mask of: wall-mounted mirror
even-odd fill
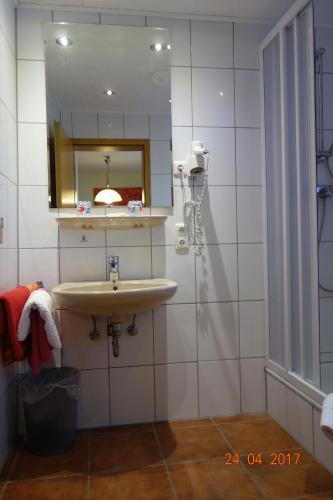
[[[144,206],[167,207],[172,205],[171,111],[170,70],[170,50],[169,33],[168,29],[55,23],[46,23],[45,29],[46,80],[50,193],[50,207],[75,207],[78,200],[91,201],[92,206],[109,205],[126,205],[131,200],[140,200]],[[109,189],[108,196],[103,198],[106,189]]]

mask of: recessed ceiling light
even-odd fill
[[[219,95],[222,96],[224,96],[224,92],[223,91],[219,91]]]
[[[167,46],[167,50],[171,50],[171,45],[169,44],[167,44],[166,48]]]
[[[66,36],[62,36],[58,38],[57,37],[56,42],[57,44],[63,47],[67,47],[72,45],[73,43],[73,41],[69,38]]]
[[[169,99],[169,103],[173,102],[171,101],[173,100]]]
[[[115,93],[115,91],[111,89],[106,89],[102,92],[108,96],[113,96]]]
[[[151,50],[156,52],[160,52],[163,48],[162,44],[160,42],[156,42],[158,43],[155,43],[150,46]]]

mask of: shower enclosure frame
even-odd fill
[[[325,395],[320,391],[319,331],[318,274],[317,230],[316,169],[315,76],[314,57],[308,57],[307,80],[300,83],[307,86],[308,99],[307,114],[308,123],[307,132],[307,145],[308,165],[314,167],[308,169],[309,177],[309,229],[311,237],[310,249],[310,270],[312,322],[311,326],[312,336],[312,381],[305,379],[305,352],[303,294],[303,279],[305,271],[302,259],[303,255],[302,244],[302,217],[305,217],[301,210],[300,198],[301,182],[301,140],[300,103],[299,16],[306,9],[307,32],[306,41],[307,55],[314,54],[314,41],[313,2],[308,0],[297,0],[267,36],[260,45],[262,152],[263,178],[265,272],[266,348],[266,371],[301,393],[320,406]],[[265,92],[264,51],[274,39],[278,40],[279,47],[280,97],[280,116],[282,187],[282,249],[283,331],[283,345],[284,355],[283,366],[271,359],[270,346],[269,291],[269,273],[267,201],[265,104]],[[290,252],[288,208],[288,178],[287,174],[288,162],[288,143],[287,75],[287,30],[292,26],[293,40],[293,67],[295,102],[295,117],[297,200],[297,243],[299,307],[297,311],[299,324],[297,347],[299,351],[300,368],[298,374],[293,368],[293,351],[296,332],[292,332],[290,296],[291,292],[290,279],[291,268],[290,263]]]

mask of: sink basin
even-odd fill
[[[145,280],[119,280],[115,285],[111,281],[63,283],[53,288],[52,295],[55,302],[66,308],[82,313],[92,315],[99,315],[112,317],[113,322],[123,321],[125,315],[139,313],[153,308],[165,302],[175,294],[178,286],[176,282],[165,279],[147,279]]]

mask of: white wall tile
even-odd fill
[[[102,370],[87,370],[81,371],[80,376],[81,376],[80,385],[81,389],[78,404],[78,428],[91,428],[107,426],[110,424],[109,413],[109,385],[108,370],[104,369]]]
[[[22,284],[32,283],[38,280],[43,281],[44,286],[48,291],[58,284],[59,280],[58,275],[59,275],[58,262],[58,249],[41,249],[19,249],[19,283]]]
[[[332,334],[333,316],[333,299],[329,298],[321,299],[320,300],[320,352],[333,352],[333,338]]]
[[[0,248],[0,292],[1,294],[7,291],[8,287],[7,282],[7,249],[3,248]]]
[[[170,141],[171,135],[171,114],[167,113],[151,113],[150,116],[150,140],[166,140]]]
[[[93,230],[73,229],[59,228],[59,241],[60,247],[77,247],[81,248],[92,247],[105,247],[105,243],[106,239],[105,230]]]
[[[138,367],[113,368],[109,370],[110,376],[110,395],[111,417],[111,424],[114,425],[147,422],[153,421],[155,417],[154,402],[154,370],[153,366],[142,366]]]
[[[109,340],[109,366],[112,367],[131,366],[140,365],[152,365],[154,361],[153,348],[153,324],[152,311],[147,311],[136,316],[135,322],[138,332],[136,336],[130,336],[127,332],[127,327],[133,322],[133,317],[131,316],[126,317],[122,327],[122,333],[120,341],[120,356],[117,358],[113,356],[112,350],[111,337]]]
[[[193,101],[193,122],[194,126],[223,127],[233,127],[235,119],[234,114],[234,73],[232,69],[220,69],[192,68],[192,75]],[[224,92],[221,97],[220,92]]]
[[[312,406],[302,398],[288,388],[287,389],[287,429],[289,434],[304,448],[310,453],[313,454],[313,429]]]
[[[97,113],[93,112],[73,112],[72,116],[73,138],[87,138],[98,137],[98,132]]]
[[[260,127],[261,120],[260,119],[260,75],[259,71],[243,70],[236,70],[235,75],[235,108],[236,116],[235,118],[237,127]]]
[[[15,120],[2,102],[0,100],[0,173],[6,176],[14,182],[17,182],[17,146],[16,125]]]
[[[197,367],[196,363],[176,363],[178,364],[159,365],[155,366],[155,387],[156,409],[156,420],[170,420],[186,418],[194,418],[198,417],[198,394],[197,389],[198,385],[197,374]]]
[[[220,68],[233,68],[233,27],[232,23],[226,23],[206,21],[191,21],[191,39],[192,61],[192,65],[197,67]]]
[[[60,278],[61,282],[90,281],[98,281],[106,279],[106,253],[105,248],[64,248],[60,250]]]
[[[145,26],[145,16],[137,15],[131,15],[113,14],[101,13],[101,24],[111,25],[130,26]]]
[[[198,320],[198,356],[199,360],[209,360],[230,359],[239,357],[238,311],[238,303],[210,303],[208,304],[198,304],[197,316]]]
[[[322,432],[320,426],[321,412],[314,408],[313,411],[313,418],[314,430],[313,428],[314,436],[314,455],[317,460],[322,464],[333,474],[333,464],[332,460],[333,448],[333,442],[328,439]]]
[[[19,60],[17,64],[18,94],[18,121],[23,122],[46,123],[46,106],[45,83],[45,71],[44,62],[40,61],[30,61]]]
[[[238,238],[238,243],[258,243],[263,241],[263,212],[262,187],[248,187],[237,187],[237,216]]]
[[[271,28],[271,26],[258,24],[246,23],[234,23],[234,40],[235,44],[234,49],[234,58],[235,68],[250,69],[259,69],[260,64],[259,55],[259,45]]]
[[[152,274],[154,278],[166,278],[171,280],[175,280],[178,284],[178,288],[176,293],[169,301],[169,303],[191,303],[195,302],[194,256],[191,249],[185,254],[178,254],[174,247],[154,246],[156,247],[152,247]]]
[[[0,248],[7,248],[7,231],[9,226],[8,209],[8,186],[7,188],[8,183],[7,179],[2,175],[0,175],[0,215],[4,220],[4,228],[2,231],[2,243],[0,243]]]
[[[18,123],[18,150],[19,172],[19,181],[21,185],[48,185],[47,148],[47,128],[45,124],[29,123]]]
[[[151,243],[151,233],[149,228],[139,228],[137,229],[132,229],[129,231],[128,229],[120,230],[122,229],[112,230],[107,230],[106,234],[107,240],[107,246],[149,246]]]
[[[6,77],[1,79],[0,84],[0,98],[10,112],[13,117],[17,116],[16,115],[16,62],[15,57],[2,31],[0,29],[0,49],[1,71]]]
[[[124,113],[124,137],[127,138],[141,138],[139,139],[149,138],[149,115],[145,113]]]
[[[236,129],[236,148],[237,182],[238,185],[262,185],[261,153],[261,131],[258,129],[248,129]]]
[[[225,243],[237,243],[236,216],[236,188],[231,186],[209,186],[206,190],[202,205],[202,220],[203,242],[208,244]],[[196,190],[197,195],[200,195],[202,188],[199,186]]]
[[[197,357],[196,313],[195,304],[182,304],[180,305],[167,305],[161,306],[154,311],[154,341],[155,363],[172,363],[196,361]]]
[[[119,279],[123,280],[130,279],[144,279],[151,278],[151,253],[149,247],[116,247],[112,246],[107,248],[107,255],[109,256],[114,255],[119,256]]]
[[[83,12],[75,11],[71,12],[69,11],[53,10],[53,21],[56,22],[78,23],[89,24],[99,24],[99,14],[94,12]]]
[[[263,255],[263,244],[240,244],[238,248],[239,284],[239,296],[240,300],[262,300],[264,297],[264,273],[263,264],[264,260]]]
[[[210,417],[216,415],[236,415],[240,413],[240,387],[239,364],[239,360],[227,360],[223,361],[208,361],[199,363],[199,417]]]
[[[209,166],[208,185],[236,185],[235,159],[235,130],[232,128],[220,128],[198,127],[194,127],[193,132],[193,140],[200,140],[209,151]],[[191,145],[191,139],[189,142],[189,148]]]
[[[152,228],[152,241],[153,245],[175,245],[177,240],[176,234],[175,223],[186,223],[186,232],[188,236],[190,232],[190,222],[187,217],[185,213],[184,206],[184,201],[185,201],[182,188],[179,186],[175,186],[177,187],[173,187],[173,206],[171,210],[171,213],[163,225]],[[188,197],[190,193],[188,191],[187,195]]]
[[[62,365],[75,367],[81,370],[89,369],[108,368],[108,338],[106,332],[106,322],[105,318],[97,317],[96,327],[102,336],[98,340],[94,341],[90,339],[89,335],[93,328],[93,323],[90,316],[76,313],[70,310],[60,310],[60,317],[62,340],[63,347],[62,350]]]
[[[44,23],[48,22],[52,22],[52,12],[47,10],[25,9],[19,8],[17,11],[17,55],[18,59],[37,60],[45,60],[44,47]]]
[[[15,37],[16,33],[15,26],[15,12],[16,14],[15,6],[11,0],[3,0],[0,4],[0,24],[1,28],[5,34],[8,41],[12,49],[13,53],[15,52]]]
[[[191,155],[192,139],[192,127],[172,127],[172,161],[185,161],[189,160]],[[181,182],[181,180],[174,177],[173,180],[174,185],[179,185]]]
[[[173,67],[171,70],[171,92],[172,124],[174,126],[192,126],[192,108],[191,77],[191,69],[184,67]]]
[[[172,206],[172,178],[171,174],[167,175],[161,174],[156,175],[151,175],[151,207],[163,207],[167,208]],[[171,172],[171,165],[170,170]]]
[[[18,250],[16,249],[7,249],[7,285],[8,289],[11,289],[16,287],[18,283]]]
[[[17,185],[12,183],[11,181],[8,181],[7,188],[7,219],[5,229],[5,236],[7,248],[17,248],[18,244],[18,233],[17,229],[18,225],[17,200]]]
[[[152,174],[165,174],[170,175],[172,166],[171,165],[171,160],[172,160],[170,148],[170,141],[155,141],[150,140],[150,158],[151,166],[150,164]]]
[[[197,288],[197,298],[198,302],[230,301],[234,301],[238,300],[237,271],[237,250],[235,245],[210,245],[204,246],[201,257],[196,258]]]
[[[48,205],[48,186],[19,186],[19,236],[20,248],[53,247],[58,247],[58,227],[55,220],[57,214],[56,210],[49,210]]]
[[[266,374],[267,394],[267,410],[269,415],[275,420],[283,427],[287,430],[287,399],[286,386],[271,376],[272,375]]]
[[[178,19],[172,19],[153,17],[147,17],[147,26],[169,28],[170,32],[171,50],[170,54],[171,58],[171,66],[190,66],[190,23],[188,20]]]
[[[98,120],[99,138],[124,138],[124,117],[122,113],[98,112]]]
[[[248,302],[239,302],[239,309],[240,333],[240,357],[254,357],[265,356],[265,305],[264,301],[250,301]]]
[[[251,359],[240,359],[241,373],[241,411],[245,413],[258,412],[262,412],[266,411],[266,393],[265,372],[264,370],[266,362],[265,358],[255,358]]]

